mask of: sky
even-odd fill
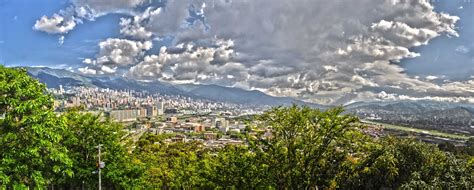
[[[468,103],[474,103],[474,0],[291,0],[62,0],[0,0],[0,63],[9,66],[42,66],[65,69],[82,74],[102,76],[123,76],[131,80],[162,81],[172,83],[214,84],[251,90],[258,90],[274,96],[286,96],[320,104],[344,104],[360,101],[429,100]]]

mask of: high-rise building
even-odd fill
[[[228,131],[228,121],[224,118],[216,118],[215,123],[215,127],[221,131],[225,133]]]
[[[158,112],[157,109],[157,107],[155,106],[146,106],[146,111],[147,115],[146,113],[147,117],[153,118],[151,117],[156,117]]]
[[[137,116],[138,118],[140,114],[139,115],[140,110],[136,109],[133,109],[129,110],[114,110],[109,112],[109,115],[112,120],[117,121],[123,122],[124,121],[132,121],[136,120]]]
[[[62,94],[65,92],[62,85],[59,85],[59,93]]]
[[[164,108],[165,110],[164,106],[164,102],[160,101],[161,102],[158,102],[156,107],[157,109],[157,115],[163,115],[164,113]]]
[[[147,109],[142,107],[139,109],[139,116],[143,118],[143,117],[147,117]]]

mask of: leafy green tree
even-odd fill
[[[389,137],[381,140],[380,144],[370,152],[368,158],[358,165],[359,170],[355,178],[348,178],[347,182],[353,183],[345,188],[362,188],[369,189],[392,188],[425,189],[472,189],[474,180],[473,169],[467,166],[466,160],[458,159],[451,153],[440,151],[436,146],[417,141],[413,139],[402,139],[393,137]]]
[[[72,176],[71,168],[72,162],[67,153],[67,149],[60,144],[64,139],[62,135],[65,131],[65,121],[57,117],[53,110],[53,100],[51,96],[47,94],[45,85],[30,77],[24,69],[18,69],[6,68],[0,65],[0,115],[4,115],[0,120],[0,185],[9,186],[17,186],[22,184],[26,186],[35,187],[43,187],[51,182],[56,176]]]
[[[184,188],[201,187],[207,184],[206,179],[202,177],[200,165],[203,155],[206,154],[199,142],[193,142],[185,143],[181,142],[171,143],[165,143],[163,138],[157,137],[156,138],[152,136],[145,137],[148,142],[144,141],[142,143],[142,147],[137,147],[135,158],[135,162],[141,166],[145,170],[139,181],[141,182],[140,186],[146,189],[153,189]],[[159,140],[154,143],[153,139]]]
[[[98,152],[98,145],[101,144],[101,161],[105,162],[105,168],[101,169],[103,186],[114,187],[127,187],[134,184],[133,179],[138,177],[140,171],[133,165],[128,152],[130,149],[130,144],[123,129],[122,125],[103,118],[99,115],[95,115],[90,113],[81,113],[75,110],[71,110],[62,115],[67,122],[68,130],[65,136],[65,140],[64,144],[69,151],[69,155],[73,162],[73,170],[75,174],[73,177],[65,177],[58,182],[70,188],[77,187],[84,187],[93,188],[97,187],[98,178],[97,173],[92,172],[97,170]]]
[[[295,105],[291,107],[279,107],[266,112],[259,119],[264,126],[270,126],[272,135],[268,138],[262,138],[254,144],[250,143],[254,152],[263,152],[265,156],[263,158],[269,166],[269,172],[271,176],[273,184],[278,188],[294,188],[301,189],[313,187],[320,187],[335,188],[339,170],[341,170],[348,158],[352,154],[357,154],[357,148],[352,146],[357,139],[353,138],[359,133],[356,129],[359,127],[357,118],[349,115],[341,115],[343,108],[335,108],[322,112],[318,110],[307,107],[299,107]]]
[[[203,171],[204,178],[208,180],[211,187],[217,188],[246,189],[253,189],[257,188],[260,189],[270,187],[273,185],[269,179],[269,166],[260,158],[262,157],[261,152],[252,152],[245,146],[240,146],[230,145],[218,150],[215,154],[207,154],[201,163],[201,168]]]

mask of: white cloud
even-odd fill
[[[465,46],[461,45],[462,46],[458,46],[455,50],[457,52],[464,54],[466,54],[470,52],[470,49]]]
[[[144,27],[149,20],[151,16],[157,15],[161,12],[161,8],[157,8],[149,7],[141,14],[136,15],[132,18],[121,18],[120,27],[121,25],[120,33],[125,36],[140,40],[147,40],[151,38],[153,34],[153,33]]]
[[[386,93],[385,91],[381,91],[383,92],[377,93],[375,98],[378,100],[383,101],[394,101],[403,100],[418,101],[422,100],[435,101],[443,102],[462,103],[470,103],[470,104],[474,103],[474,98],[472,97],[452,97],[432,96],[428,96],[414,97],[405,95],[401,95],[392,93]]]
[[[149,0],[72,0],[73,5],[82,9],[80,12],[86,14],[86,12],[92,12],[90,13],[96,17],[101,16],[108,13],[118,12],[130,10]],[[85,7],[89,9],[89,11],[85,11]]]
[[[97,73],[97,71],[93,69],[89,69],[89,67],[85,67],[83,68],[79,68],[77,69],[80,73],[88,75],[96,75]]]
[[[50,19],[46,16],[41,17],[40,20],[37,20],[33,28],[36,30],[43,31],[52,34],[58,34],[67,33],[71,30],[76,26],[76,23],[71,19],[65,19],[64,17],[57,14],[54,14]]]
[[[190,81],[198,83],[210,80],[221,80],[225,83],[225,79],[230,79],[234,80],[238,78],[242,80],[244,68],[238,63],[229,63],[233,53],[232,47],[234,42],[227,40],[216,40],[215,45],[217,47],[197,47],[190,44],[182,44],[174,48],[170,48],[162,47],[158,55],[149,55],[144,57],[143,61],[131,68],[127,75],[129,77],[144,80],[142,79],[148,80],[152,79],[157,80],[165,80],[175,82],[186,81]],[[231,74],[234,77],[226,77]]]
[[[65,36],[64,38],[64,36],[60,36],[58,40],[59,45],[63,45],[64,43]]]
[[[124,66],[136,64],[142,55],[143,57],[144,51],[148,50],[152,48],[152,43],[149,41],[140,42],[142,41],[135,41],[124,39],[120,39],[110,38],[106,40],[99,43],[99,52],[96,60],[92,60],[88,59],[84,60],[84,63],[92,64],[92,63],[100,65],[109,65]]]
[[[391,42],[395,43],[397,45],[405,47],[410,47],[415,46],[426,45],[430,39],[438,36],[440,31],[435,31],[436,28],[413,28],[402,22],[381,20],[381,21],[372,25],[371,29]]]
[[[124,67],[135,64],[144,56],[145,51],[152,48],[152,43],[149,41],[135,41],[123,39],[110,38],[104,41],[99,42],[99,52],[96,57],[96,59],[86,58],[82,60],[82,63],[89,65],[82,69],[81,73],[94,74],[112,74],[116,73],[119,67]]]
[[[327,71],[339,72],[338,71],[338,70],[336,66],[326,65],[324,65],[323,68]]]
[[[44,15],[37,21],[33,27],[33,29],[40,31],[46,32],[50,34],[64,34],[74,29],[77,24],[81,24],[84,19],[92,21],[96,18],[110,13],[125,13],[131,15],[135,14],[133,9],[141,4],[147,0],[72,0],[72,5],[66,8],[59,11],[51,17]]]
[[[133,20],[129,19],[122,18],[120,24],[123,27],[120,29],[120,33],[125,36],[130,37],[141,40],[144,39],[149,39],[152,37],[152,33],[148,31],[142,26],[140,24],[134,23],[132,25],[132,21]]]
[[[83,60],[83,63],[88,64],[95,64],[95,60],[89,59],[91,58],[87,58]]]
[[[439,78],[440,77],[434,76],[433,76],[429,75],[431,76],[426,76],[425,78],[430,81],[433,80],[435,80]]]
[[[88,59],[88,58],[83,60],[83,64],[84,63],[89,65],[83,68],[79,68],[78,71],[84,74],[94,74],[92,75],[101,74],[99,75],[108,74],[113,74],[117,72],[118,67],[111,67],[104,65],[97,65],[97,62],[94,60]]]
[[[101,71],[105,72],[103,73],[111,74],[116,72],[117,67],[113,68],[107,67],[109,66],[102,65],[101,67]]]

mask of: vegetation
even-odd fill
[[[128,139],[124,139],[125,133],[122,126],[117,123],[101,119],[100,115],[95,115],[88,113],[82,114],[74,110],[70,110],[63,115],[67,123],[68,129],[64,136],[64,145],[69,151],[68,157],[73,160],[73,166],[72,170],[74,174],[72,177],[66,176],[59,178],[56,183],[61,186],[70,188],[75,187],[81,187],[92,188],[97,187],[97,174],[92,171],[97,171],[98,149],[99,143],[101,146],[101,161],[105,162],[106,166],[102,171],[102,183],[107,187],[122,187],[126,184],[133,184],[133,176],[138,175],[134,170],[133,166],[129,165],[131,158],[128,152],[131,150],[131,145]]]
[[[384,128],[389,129],[400,131],[411,132],[421,134],[425,134],[434,136],[439,137],[447,138],[464,140],[468,140],[469,136],[464,135],[460,134],[447,133],[438,131],[436,130],[427,130],[414,128],[410,127],[406,127],[402,126],[389,124],[371,121],[364,121],[363,123],[371,124],[380,126]]]
[[[245,132],[246,145],[230,145],[220,149],[209,149],[197,141],[172,143],[165,141],[172,135],[161,135],[145,134],[134,145],[129,141],[121,125],[91,114],[83,113],[77,110],[70,110],[58,117],[52,110],[53,99],[45,93],[45,86],[30,78],[24,70],[9,69],[0,66],[0,115],[4,115],[0,120],[0,188],[44,188],[50,186],[67,189],[80,188],[95,189],[97,176],[94,172],[97,167],[97,145],[102,144],[101,158],[106,164],[102,171],[103,186],[107,189],[189,189],[193,188],[210,189],[302,189],[310,188],[327,189],[375,189],[390,188],[413,189],[474,189],[474,160],[472,154],[472,138],[469,142],[471,146],[464,150],[448,152],[440,150],[437,146],[420,142],[414,139],[390,137],[374,139],[361,132],[363,127],[355,116],[342,115],[342,107],[323,111],[298,106],[274,108],[254,118],[257,122],[260,133],[252,133],[253,127],[248,127]],[[446,151],[450,145],[439,146]]]
[[[53,100],[51,96],[45,94],[45,85],[29,77],[25,70],[7,69],[0,65],[0,115],[5,115],[0,121],[0,184],[6,186],[24,187],[28,186],[33,187],[41,187],[52,182],[56,176],[72,176],[72,170],[73,161],[69,158],[67,148],[61,145],[64,140],[62,134],[66,132],[66,124],[64,119],[57,116],[53,111]]]

